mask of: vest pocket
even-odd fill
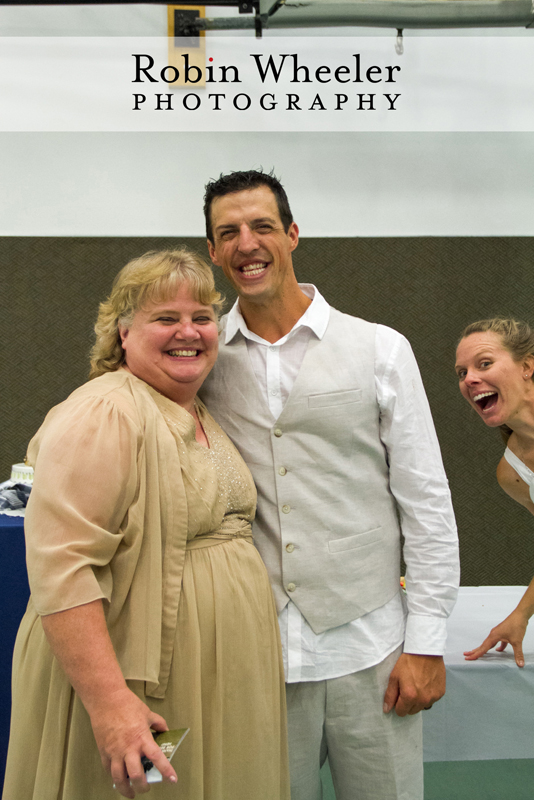
[[[328,543],[329,552],[336,553],[361,547],[372,544],[382,538],[382,525],[364,532],[356,534],[338,539],[330,540]]]
[[[309,395],[308,400],[308,407],[311,408],[328,407],[357,402],[361,402],[362,398],[362,389],[349,390]]]

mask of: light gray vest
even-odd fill
[[[386,604],[399,590],[400,558],[400,534],[395,501],[389,489],[387,455],[379,437],[379,416],[374,375],[375,325],[330,309],[330,321],[322,341],[312,334],[302,366],[283,410],[276,423],[260,390],[249,359],[245,338],[239,332],[229,345],[222,345],[218,361],[200,393],[210,411],[234,442],[250,468],[258,490],[258,510],[253,530],[255,542],[267,567],[279,611],[292,599],[316,633],[344,624]]]

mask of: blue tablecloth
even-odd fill
[[[2,556],[0,560],[0,607],[2,615],[2,646],[0,650],[0,782],[3,783],[8,743],[11,707],[11,686],[12,652],[19,624],[26,608],[29,596],[29,588],[26,569],[23,518],[0,515],[0,539],[2,546]]]

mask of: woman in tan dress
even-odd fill
[[[255,488],[243,460],[195,395],[217,356],[216,292],[210,268],[195,255],[183,250],[148,254],[131,262],[119,273],[109,299],[101,305],[90,380],[50,413],[30,445],[28,456],[36,471],[25,523],[31,598],[15,645],[11,735],[3,800],[107,800],[117,796],[134,797],[149,790],[140,758],[145,755],[159,768],[165,781],[152,787],[156,798],[183,800],[288,800],[284,686],[276,614],[266,571],[252,542],[251,525],[255,509]],[[169,728],[191,728],[170,764],[153,741],[150,729],[161,731]]]

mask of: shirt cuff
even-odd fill
[[[446,626],[446,618],[408,614],[406,625],[406,631],[403,652],[411,654],[430,655],[443,656],[445,651],[447,633]]]

